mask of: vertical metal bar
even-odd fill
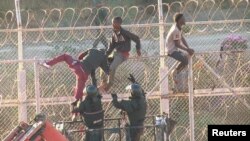
[[[192,62],[192,57],[190,57],[189,60],[189,67],[188,65],[189,73],[188,78],[189,94],[189,114],[190,130],[190,141],[194,141],[195,140],[194,133],[194,101],[193,103],[194,98],[193,81],[193,77]]]
[[[162,0],[158,0],[158,5],[159,23],[159,35],[160,55],[165,55],[164,37],[164,22],[163,13]],[[165,59],[166,58],[162,57],[160,59],[160,66],[159,73],[160,81],[168,71],[168,69],[165,64]],[[160,91],[162,95],[168,94],[169,93],[168,80],[168,75],[166,80],[165,78],[160,85]],[[161,113],[166,112],[164,113],[169,113],[169,100],[165,98],[161,98],[160,104],[161,106]]]
[[[156,125],[155,118],[156,117],[152,116],[153,120],[153,124],[151,125],[154,125],[154,141],[156,141]]]
[[[122,140],[121,131],[121,123],[120,119],[118,119],[118,123],[119,131],[119,137],[120,141]]]
[[[18,70],[17,72],[17,76],[18,92],[18,99],[19,103],[18,108],[18,121],[20,122],[22,121],[27,122],[27,106],[26,99],[27,101],[26,88],[26,74],[25,70]]]
[[[27,122],[27,106],[26,102],[27,98],[26,91],[26,72],[24,69],[23,62],[20,61],[19,64],[19,68],[17,72],[18,84],[18,99],[20,103],[18,107],[18,113],[19,121],[23,121]],[[22,41],[23,43],[22,36],[22,26],[21,19],[20,6],[20,2],[19,0],[15,0],[16,19],[17,20],[18,38],[18,58],[19,60],[23,60],[23,46]]]
[[[18,35],[18,58],[19,60],[23,60],[23,46],[22,41],[23,43],[22,36],[22,24],[21,19],[20,6],[20,2],[19,0],[15,0],[15,4],[16,16],[17,23]],[[19,70],[23,70],[23,62],[19,62]]]
[[[160,50],[160,55],[164,55],[165,54],[164,39],[164,22],[163,13],[162,0],[158,0],[158,6],[159,22],[160,26],[159,27],[159,35],[160,33],[159,37],[161,38],[159,38]],[[165,66],[164,59],[165,58],[162,58],[160,63],[161,64],[159,65],[164,67]]]
[[[39,67],[37,61],[36,61],[34,63],[34,76],[35,90],[36,107],[36,114],[39,114],[40,112],[40,104],[41,106],[40,99],[40,87],[39,72]],[[36,60],[36,57],[35,59]]]

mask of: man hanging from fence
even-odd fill
[[[130,123],[129,123],[128,127],[129,133],[128,131],[129,135],[128,137],[131,139],[128,141],[139,141],[141,136],[143,133],[143,129],[145,117],[146,115],[147,105],[144,91],[143,90],[139,84],[137,83],[136,82],[133,76],[131,75],[129,79],[132,83],[130,86],[131,94],[131,96],[129,100],[125,100],[119,101],[118,100],[117,94],[112,94],[113,101],[112,102],[115,107],[122,110],[126,112]]]
[[[73,59],[73,57],[67,54],[64,54],[56,57],[51,60],[45,62],[43,61],[39,63],[46,68],[50,68],[58,63],[63,62],[65,62],[68,66],[74,73],[76,77],[76,86],[74,90],[74,94],[76,101],[72,103],[73,106],[77,104],[78,101],[82,99],[83,94],[83,90],[85,86],[85,84],[88,78],[89,74],[91,74],[92,81],[93,85],[97,86],[96,81],[95,75],[95,71],[99,66],[108,76],[109,72],[109,65],[107,57],[105,54],[105,49],[90,49],[78,55],[78,60]]]
[[[185,25],[185,19],[183,14],[181,13],[176,13],[173,18],[174,18],[174,22],[175,22],[170,29],[170,30],[167,35],[166,40],[166,48],[168,56],[169,56],[180,62],[180,63],[174,71],[173,69],[172,76],[173,80],[176,81],[176,78],[177,74],[181,72],[188,64],[188,56],[183,52],[181,51],[186,51],[191,57],[194,53],[194,50],[190,48],[189,47],[186,41],[181,32],[182,32],[182,26]],[[180,49],[182,50],[179,50]]]
[[[101,26],[105,24],[107,20],[108,14],[107,9],[101,7],[104,6],[104,1],[102,0],[93,0],[93,3],[96,8],[97,11],[96,16],[94,21],[94,25],[97,26]],[[98,35],[97,40],[96,38],[93,44],[93,48],[97,48],[97,45],[100,43],[98,42],[102,42],[102,43],[105,47],[106,50],[108,47],[108,41],[106,37],[105,36],[104,31],[103,31],[100,29],[96,30],[98,31]]]
[[[126,61],[129,56],[129,53],[131,49],[131,40],[135,42],[136,44],[137,55],[140,56],[141,56],[141,47],[140,38],[136,35],[126,30],[121,27],[122,22],[122,18],[120,17],[116,17],[112,19],[113,31],[112,39],[109,47],[106,54],[109,56],[113,51],[114,49],[116,50],[114,53],[113,57],[114,59],[110,66],[110,74],[108,79],[107,80],[104,76],[103,79],[103,83],[102,88],[106,91],[108,91],[113,84],[114,82],[116,69],[125,61]]]
[[[72,110],[73,113],[80,113],[84,120],[84,123],[88,129],[86,131],[85,141],[102,141],[103,139],[103,130],[102,130],[104,126],[104,112],[102,106],[101,98],[102,98],[98,91],[96,86],[92,85],[90,85],[86,87],[86,94],[87,94],[84,100],[80,103],[78,107]]]

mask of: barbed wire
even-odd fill
[[[117,7],[111,8],[107,7],[95,8],[88,8],[88,7],[80,9],[72,8],[61,9],[57,8],[52,9],[28,10],[22,10],[21,13],[22,17],[23,37],[24,42],[29,42],[31,41],[37,43],[40,41],[44,41],[50,43],[56,41],[61,41],[77,40],[81,41],[85,40],[98,38],[102,33],[107,34],[111,32],[111,19],[115,16],[119,16],[123,17],[125,27],[138,33],[143,40],[148,38],[158,40],[158,30],[157,26],[159,26],[157,5],[149,5],[145,7],[132,6],[127,8],[125,7]],[[224,30],[228,30],[230,32],[234,32],[243,30],[249,33],[250,6],[248,0],[232,1],[227,5],[228,8],[223,7],[226,2],[225,0],[219,1],[209,0],[201,2],[194,0],[190,0],[185,3],[177,2],[163,4],[164,21],[167,30],[173,21],[172,18],[175,12],[183,12],[185,15],[188,22],[190,23],[186,30],[189,34],[197,32],[205,33],[206,32],[216,32]],[[15,10],[10,10],[5,12],[1,11],[0,22],[0,30],[1,28],[0,37],[0,45],[2,46],[10,41],[16,45],[17,44],[16,37],[16,25]]]
[[[124,19],[124,24],[145,24],[158,23],[158,16],[157,5],[149,5],[145,7],[133,6],[128,8],[119,6],[111,8],[109,7],[104,7],[96,8],[86,7],[81,9],[71,8],[60,9],[60,8],[47,9],[29,10],[21,10],[23,28],[42,28],[51,27],[55,28],[60,27],[74,27],[107,25],[111,25],[111,19],[115,16],[120,16]],[[172,16],[177,12],[181,12],[185,14],[189,22],[196,21],[214,21],[219,20],[223,21],[232,20],[240,20],[249,19],[250,13],[249,6],[249,0],[233,1],[228,2],[226,0],[218,1],[212,0],[208,0],[201,2],[194,0],[190,0],[184,3],[180,2],[167,3],[163,3],[164,22],[173,22]],[[7,11],[1,11],[0,24],[1,29],[12,29],[16,28],[15,10],[9,10]],[[97,21],[104,21],[97,25],[95,22]],[[103,15],[100,15],[100,11],[104,13]],[[227,8],[223,7],[227,3]]]

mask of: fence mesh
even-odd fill
[[[239,98],[250,104],[250,92],[249,88],[250,84],[250,53],[248,48],[242,52],[234,52],[230,51],[218,52],[224,39],[231,34],[236,35],[240,35],[250,41],[250,6],[248,0],[234,1],[218,1],[208,0],[203,2],[199,2],[192,0],[184,2],[163,3],[164,25],[165,36],[171,27],[173,14],[180,11],[184,13],[188,23],[183,29],[187,40],[189,44],[198,54],[193,58],[193,82],[195,90],[194,106],[195,134],[195,139],[200,141],[207,140],[206,133],[208,124],[249,124],[249,111]],[[170,68],[175,61],[167,56],[159,57],[160,52],[159,43],[159,23],[158,18],[157,5],[150,5],[146,7],[102,7],[98,9],[94,8],[41,9],[35,10],[21,10],[22,15],[24,56],[25,59],[47,59],[63,53],[68,53],[75,57],[81,52],[89,48],[92,48],[95,41],[100,41],[97,48],[103,48],[106,46],[101,41],[105,40],[110,41],[112,32],[111,26],[111,19],[115,16],[122,16],[124,20],[124,27],[136,34],[141,38],[142,50],[143,59],[129,59],[119,67],[116,74],[115,85],[111,90],[120,94],[125,93],[125,86],[129,83],[126,77],[132,72],[148,93],[162,78],[159,79],[160,59],[164,59],[166,65]],[[36,113],[35,88],[35,74],[37,72],[39,76],[41,112],[46,114],[49,120],[54,122],[61,121],[68,121],[71,119],[70,110],[70,104],[73,100],[72,95],[75,84],[75,77],[65,64],[57,64],[51,71],[40,67],[34,71],[34,62],[24,62],[24,68],[26,72],[27,116],[30,122]],[[2,140],[8,133],[13,128],[17,125],[18,121],[18,80],[17,76],[18,66],[18,62],[12,61],[0,61],[0,68],[1,72],[0,77],[0,139]],[[186,94],[188,86],[186,82],[184,94],[170,92],[169,100],[170,110],[169,114],[177,123],[170,137],[171,141],[184,140],[189,140],[190,133],[189,124],[188,94]],[[7,11],[1,11],[0,18],[0,60],[14,60],[18,59],[16,21],[14,9]],[[148,100],[148,107],[147,115],[156,115],[161,113],[160,108],[161,97],[153,95]],[[119,111],[112,106],[108,100],[103,103],[106,118],[120,118]],[[234,96],[212,72],[207,69],[203,62],[196,57],[201,56],[205,61],[229,86],[235,90],[238,95]],[[142,140],[152,140],[154,131],[147,129]],[[100,23],[98,11],[103,11],[106,13],[104,22]],[[78,140],[82,138],[82,133],[74,133],[74,140]],[[113,121],[106,126],[109,127],[116,127],[117,123]],[[175,86],[169,77],[169,88],[170,90]],[[81,129],[84,127],[77,125],[73,126],[68,129]],[[183,73],[183,78],[187,83],[187,69]],[[134,44],[132,44],[131,56],[135,55],[135,51]],[[106,139],[111,138],[110,133],[107,132]],[[147,124],[153,124],[152,121],[146,121]],[[100,80],[99,75],[99,69],[96,77]],[[159,86],[154,91],[160,91]],[[204,53],[204,52],[216,51],[212,53]]]

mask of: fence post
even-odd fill
[[[27,122],[27,106],[26,99],[27,101],[26,88],[26,71],[24,70],[18,70],[17,72],[17,76],[18,92],[18,99],[19,103],[18,108],[18,119],[19,123],[21,121]]]
[[[164,37],[164,20],[163,15],[162,0],[158,0],[158,4],[159,22],[159,34],[160,54],[161,56],[165,54]],[[168,70],[168,69],[165,64],[165,58],[160,58],[160,67],[159,74],[160,80],[167,74]],[[161,98],[161,113],[166,112],[164,113],[169,113],[169,100],[165,98]],[[165,95],[168,94],[168,78],[166,78],[160,85],[160,91],[161,95]]]
[[[190,141],[194,141],[195,140],[194,137],[194,104],[193,106],[194,102],[193,104],[194,96],[193,81],[193,76],[192,61],[193,60],[191,56],[189,59],[188,71],[189,69],[188,78],[189,94],[189,114],[190,130]]]
[[[35,92],[36,106],[36,114],[39,114],[40,112],[40,104],[41,106],[40,101],[40,88],[39,73],[39,68],[38,64],[36,60],[36,58],[33,60],[35,60],[34,65],[34,76],[35,88]]]
[[[26,102],[27,98],[26,93],[26,72],[23,68],[23,62],[19,62],[19,67],[17,72],[18,84],[18,98],[20,105],[19,103],[18,110],[18,119],[19,121],[23,121],[27,122],[27,106]],[[23,43],[22,36],[22,25],[21,21],[20,6],[20,2],[19,0],[15,0],[15,6],[16,14],[18,34],[18,58],[19,60],[23,60],[23,48],[22,41]]]
[[[18,34],[18,58],[19,60],[23,60],[23,46],[22,41],[23,43],[22,36],[22,24],[21,19],[20,6],[20,2],[19,0],[15,0],[15,8],[16,12],[17,26],[18,32],[17,30]],[[19,70],[23,70],[23,62],[19,62]]]

